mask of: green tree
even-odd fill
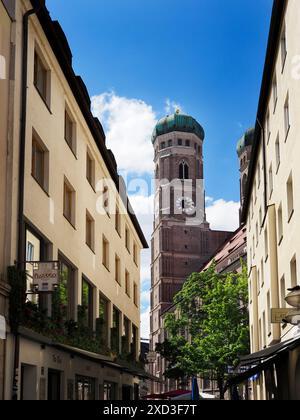
[[[179,293],[175,296],[174,301],[176,308],[174,312],[167,315],[165,319],[165,327],[169,338],[162,344],[157,346],[157,350],[168,362],[168,367],[165,376],[183,380],[194,375],[199,375],[217,381],[221,399],[224,398],[226,380],[229,374],[229,369],[236,366],[239,356],[249,352],[248,299],[247,272],[245,266],[241,274],[232,273],[222,274],[216,273],[214,265],[204,273],[195,273],[190,276]]]

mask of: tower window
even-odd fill
[[[161,151],[162,150],[166,148],[165,142],[162,142],[160,146]]]
[[[178,146],[182,146],[183,142],[182,144],[182,139],[178,139]]]
[[[179,178],[182,180],[188,180],[189,178],[189,167],[187,163],[186,162],[182,162],[179,166]]]
[[[168,147],[172,147],[173,143],[172,140],[169,140],[168,143]]]
[[[190,140],[186,140],[186,147],[190,147]]]

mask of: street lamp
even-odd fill
[[[288,323],[295,326],[298,326],[300,332],[300,286],[296,286],[295,288],[289,289],[288,289],[290,292],[285,299],[288,305],[297,309],[292,311],[285,317],[284,322]]]

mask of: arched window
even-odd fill
[[[188,164],[184,161],[179,165],[179,179],[184,180],[188,180],[189,178],[189,168]]]

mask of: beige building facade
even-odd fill
[[[14,394],[20,399],[130,399],[138,396],[139,372],[118,362],[120,354],[127,355],[134,366],[139,359],[140,313],[140,251],[148,246],[127,197],[123,181],[118,176],[116,163],[112,152],[106,148],[105,136],[100,122],[91,115],[89,95],[81,78],[72,70],[72,54],[65,36],[58,22],[52,21],[43,1],[0,2],[1,24],[1,54],[6,60],[6,70],[10,65],[9,59],[14,53],[13,80],[0,80],[1,99],[6,116],[1,112],[1,138],[8,138],[7,144],[1,141],[1,175],[0,185],[1,199],[0,225],[1,251],[0,257],[1,279],[6,282],[6,269],[16,261],[19,269],[27,269],[27,292],[32,291],[33,282],[32,277],[36,262],[53,262],[60,270],[60,301],[65,321],[84,319],[85,327],[94,333],[100,325],[102,345],[108,350],[105,354],[70,347],[28,327],[28,323],[20,328],[18,339],[8,331],[6,341],[0,340],[0,360],[5,366],[5,386],[3,398],[10,399],[15,384]],[[30,310],[38,303],[51,319],[54,312],[53,295],[27,294],[27,303]],[[2,297],[0,304],[1,314],[7,315],[7,304]],[[27,25],[27,44],[22,45],[22,31],[26,30]],[[13,12],[13,24],[3,3]],[[18,361],[14,360],[16,348],[19,340]],[[11,147],[11,156],[2,147]],[[8,292],[5,286],[1,290],[1,296]],[[6,351],[5,362],[3,358],[4,347]],[[20,97],[23,107],[19,109]],[[11,111],[11,118],[6,117]]]
[[[242,362],[253,367],[258,361],[262,364],[260,369],[252,371],[253,399],[300,399],[300,349],[297,345],[298,329],[290,325],[272,323],[271,309],[288,307],[285,300],[289,289],[300,285],[299,274],[300,243],[299,239],[300,225],[300,170],[299,166],[300,98],[299,50],[300,28],[300,5],[298,0],[274,1],[274,5],[264,73],[258,111],[252,156],[248,175],[247,186],[241,220],[247,225],[247,244],[249,280],[251,349],[253,356]]]

